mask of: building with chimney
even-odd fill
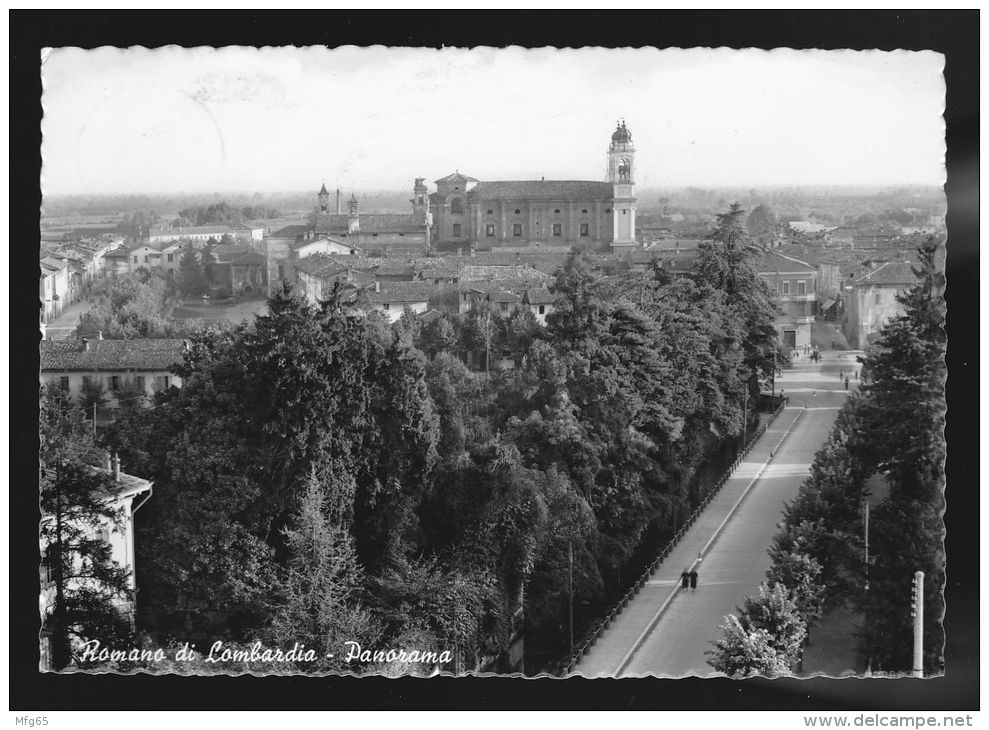
[[[118,519],[102,518],[77,525],[88,539],[98,539],[110,547],[110,559],[116,566],[125,570],[131,595],[136,597],[136,569],[135,514],[152,497],[153,485],[150,481],[127,474],[122,470],[119,456],[105,453],[103,465],[91,468],[95,472],[103,472],[111,476],[101,500],[115,513]],[[39,634],[40,668],[44,672],[52,669],[51,637],[45,626],[55,607],[57,589],[55,582],[56,574],[54,561],[48,559],[48,546],[42,539],[41,548],[39,610],[43,628]],[[129,600],[119,596],[114,602],[114,609],[133,624],[136,598]],[[66,580],[66,591],[83,589],[83,578]],[[42,514],[41,519],[42,526],[53,521],[55,516]],[[82,566],[76,566],[70,572],[77,574]]]
[[[380,252],[422,253],[429,250],[431,220],[425,203],[426,193],[422,178],[417,178],[413,189],[412,212],[407,214],[360,212],[358,198],[353,194],[347,202],[347,213],[341,212],[341,194],[337,189],[335,212],[331,212],[329,193],[324,184],[317,195],[318,200],[314,228],[309,236],[313,238],[329,237],[369,252]]]
[[[181,363],[189,342],[181,339],[150,339],[104,340],[99,332],[93,339],[44,340],[40,342],[40,379],[42,384],[54,383],[75,400],[85,395],[87,390],[102,388],[105,405],[111,409],[120,406],[120,393],[126,390],[127,397],[146,396],[149,400],[156,391],[181,386],[181,378],[170,371],[174,366]]]

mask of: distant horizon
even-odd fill
[[[757,193],[791,190],[806,190],[837,189],[851,191],[870,191],[919,190],[944,192],[944,184],[912,183],[858,183],[854,184],[838,183],[788,183],[751,185],[740,183],[728,185],[691,185],[647,187],[636,186],[636,195],[657,193],[682,192],[690,190],[704,190],[728,192],[747,192],[754,189]],[[45,193],[44,197],[50,199],[115,197],[172,196],[201,197],[226,196],[251,197],[256,194],[267,195],[311,195],[315,201],[319,186],[311,190],[307,188],[258,190],[251,189],[207,190],[124,191],[56,193]],[[404,194],[410,186],[341,188],[341,195],[379,193]],[[482,180],[482,182],[497,182],[494,180]],[[328,187],[332,194],[336,189]],[[547,178],[554,181],[560,178]]]
[[[141,190],[200,194],[240,188],[263,193],[325,183],[329,189],[406,189],[418,175],[432,181],[458,169],[481,180],[604,180],[609,140],[619,119],[625,119],[636,149],[634,179],[643,188],[685,186],[706,188],[811,185],[942,185],[945,180],[943,55],[931,51],[596,48],[569,49],[340,47],[230,47],[219,48],[47,48],[43,54],[42,187],[46,194],[78,194]]]

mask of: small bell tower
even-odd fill
[[[634,161],[635,151],[630,132],[625,125],[625,120],[620,120],[612,136],[608,154],[608,182],[612,183],[614,192],[612,213],[613,223],[612,248],[625,249],[636,246],[635,233]]]
[[[424,182],[425,178],[421,177],[416,177],[413,191],[413,197],[410,202],[412,203],[414,213],[419,214],[425,214],[428,210],[429,203],[428,198],[428,189]]]
[[[348,233],[353,234],[359,233],[359,226],[358,203],[356,197],[353,193],[351,198],[348,202]]]
[[[318,214],[324,216],[330,214],[329,205],[329,195],[324,182],[318,194]]]

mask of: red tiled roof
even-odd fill
[[[43,340],[40,344],[41,370],[114,371],[141,370],[166,370],[182,361],[186,341],[179,339],[91,340],[87,351],[80,340]]]
[[[289,246],[294,250],[297,251],[310,245],[318,243],[327,242],[339,245],[346,248],[360,250],[360,248],[355,244],[349,243],[333,237],[324,235],[314,239],[296,241]]]
[[[815,272],[816,268],[807,262],[772,251],[763,251],[751,261],[758,273],[770,273],[781,272],[792,273]]]
[[[458,171],[448,175],[438,180],[434,181],[437,184],[444,184],[458,182],[479,182],[474,178],[460,174]]]
[[[510,265],[477,265],[465,264],[462,270],[462,279],[469,281],[479,281],[492,280],[498,278],[506,279],[511,278],[516,279],[539,280],[550,279],[549,275],[526,264]]]
[[[538,181],[497,181],[480,183],[467,195],[474,200],[511,200],[534,199],[561,200],[592,200],[611,201],[614,196],[614,188],[611,183],[594,181],[570,181],[540,180]]]
[[[425,216],[418,214],[394,214],[360,213],[359,218],[360,233],[381,233],[385,232],[404,233],[423,233],[425,228]],[[349,224],[349,214],[332,214],[325,216],[321,216],[317,222],[317,232],[347,232]]]
[[[308,225],[304,224],[295,224],[286,226],[270,234],[270,238],[295,238],[299,236],[304,236],[312,228]]]
[[[524,295],[524,300],[529,304],[551,304],[555,302],[556,297],[548,289],[542,288],[534,288],[526,291]]]
[[[516,293],[502,289],[488,292],[487,297],[489,301],[499,303],[518,303],[522,298]]]
[[[886,263],[863,275],[853,282],[857,285],[912,285],[916,283],[917,279],[913,271],[912,265],[908,263]]]
[[[429,282],[384,282],[380,284],[380,291],[367,290],[368,301],[372,303],[408,303],[427,302],[429,298],[436,290],[434,285]]]

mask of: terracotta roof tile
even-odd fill
[[[40,344],[41,370],[121,371],[132,370],[166,370],[181,362],[186,341],[178,339],[90,340],[88,352],[79,340],[43,340]]]
[[[385,232],[404,233],[423,233],[425,228],[425,216],[418,214],[401,214],[359,213],[359,227],[361,233],[381,233]],[[349,214],[332,214],[325,216],[321,216],[317,223],[317,232],[348,232],[349,220]]]
[[[406,303],[427,302],[432,294],[436,292],[435,286],[429,282],[384,282],[380,284],[380,291],[367,290],[368,301],[372,303]]]
[[[910,263],[886,263],[858,278],[854,283],[858,285],[914,285],[917,280]]]
[[[570,181],[541,180],[537,181],[497,181],[480,183],[467,195],[474,200],[493,200],[497,199],[508,200],[535,199],[562,200],[612,200],[614,196],[614,188],[611,183],[594,181]]]

